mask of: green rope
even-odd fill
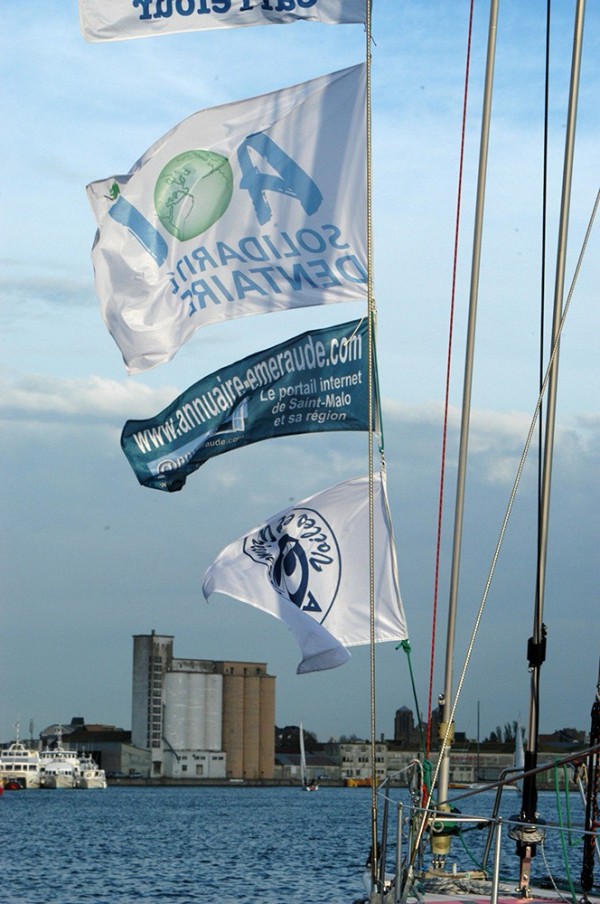
[[[422,766],[423,770],[423,779],[428,796],[431,791],[432,783],[432,779],[433,767],[432,763],[428,759],[424,759]]]
[[[571,811],[570,802],[569,779],[567,765],[563,763],[563,775],[565,791],[565,800],[567,816],[568,834],[568,838],[569,846],[573,848],[574,844],[572,829]]]
[[[379,433],[379,450],[380,455],[384,456],[384,439],[383,422],[380,399],[381,400],[377,359],[377,349],[375,323],[375,314],[373,311],[371,315],[373,327],[372,331],[373,357],[373,385],[374,407],[374,416],[376,420],[374,427],[375,431]]]
[[[411,659],[411,648],[409,640],[405,639],[398,644],[395,649],[397,650],[402,649],[407,655],[409,670],[417,715],[421,744],[421,748],[424,759],[425,757],[425,746],[419,707]]]
[[[465,852],[474,865],[482,872],[485,872],[483,866],[471,851],[465,841],[464,836],[464,832],[460,831],[458,834],[462,845]]]
[[[417,714],[421,745],[423,777],[423,781],[428,794],[431,792],[433,767],[431,762],[426,757],[425,741],[424,737],[416,688],[412,666],[411,655],[412,650],[409,640],[407,639],[400,642],[395,649],[398,650],[402,649],[407,656],[415,706]]]
[[[557,808],[557,812],[560,830],[561,844],[563,854],[563,858],[569,889],[573,904],[577,904],[577,900],[573,884],[570,867],[563,826],[563,817],[560,796],[559,770],[555,764],[553,771]],[[568,777],[565,772],[565,787],[568,787]],[[570,833],[570,810],[567,805],[569,816],[569,835]]]

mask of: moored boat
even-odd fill
[[[372,787],[372,778],[355,778],[349,777],[344,780],[345,786],[353,788],[362,787]]]
[[[79,759],[75,780],[75,787],[79,789],[105,789],[107,786],[106,775],[104,770],[100,768],[91,756],[84,754]]]
[[[58,756],[45,761],[40,770],[40,788],[45,789],[64,789],[68,788],[72,789],[76,787],[77,760]]]
[[[56,743],[52,747],[41,751],[40,756],[40,768],[39,787],[43,789],[56,789],[75,788],[79,765],[79,754],[75,751],[65,749],[62,745],[62,731],[58,730]]]
[[[18,738],[6,748],[0,751],[0,782],[6,790],[16,790],[36,788],[40,788],[40,756],[38,751],[27,747]]]

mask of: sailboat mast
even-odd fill
[[[374,292],[372,209],[372,0],[366,0],[365,35],[366,81],[366,120],[365,124],[367,199],[366,219],[367,227],[367,305],[368,327],[368,426],[369,532],[368,546],[369,560],[369,607],[370,639],[369,650],[370,672],[371,820],[371,887],[376,888],[378,867],[376,762],[375,624],[374,505],[374,432],[373,426],[374,404],[374,352],[376,309]]]
[[[438,777],[438,801],[444,802],[448,797],[450,745],[453,738],[452,707],[453,663],[457,604],[461,553],[465,487],[470,418],[475,338],[485,194],[496,41],[499,0],[492,0],[490,7],[486,69],[480,145],[478,181],[473,246],[467,338],[464,373],[462,412],[454,526],[453,550],[446,647],[446,658],[444,692],[441,696],[442,716],[440,735],[442,742],[441,760]]]
[[[526,772],[536,769],[537,763],[539,724],[539,682],[541,666],[545,659],[546,633],[543,616],[547,554],[549,513],[553,455],[559,357],[557,348],[549,377],[540,506],[540,521],[538,551],[536,602],[534,615],[533,636],[529,639],[527,653],[531,675],[530,709],[524,767]],[[585,8],[585,0],[578,0],[575,16],[570,88],[565,147],[554,297],[552,341],[552,348],[559,343],[559,332],[563,309],[566,255],[574,152]],[[528,822],[535,822],[537,795],[535,775],[525,775],[523,786],[521,818]],[[526,851],[519,849],[522,865],[522,889],[526,880],[523,865]]]
[[[303,786],[307,786],[307,776],[306,761],[304,741],[303,725],[300,722],[299,733],[300,748],[301,760],[301,779]]]

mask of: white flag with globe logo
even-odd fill
[[[127,173],[91,183],[86,190],[99,226],[92,250],[96,287],[102,314],[130,373],[138,373],[170,360],[197,329],[214,322],[299,307],[367,299],[366,218],[365,65],[361,64],[286,89],[195,113],[158,140]]]
[[[215,592],[223,593],[271,614],[285,623],[293,634],[302,652],[298,673],[329,669],[343,664],[350,656],[347,647],[370,643],[369,493],[369,479],[362,477],[348,480],[288,508],[226,547],[207,570],[203,580],[203,593],[207,599]],[[388,507],[384,472],[373,475],[374,521],[375,642],[405,640],[408,635],[398,583],[393,533]]]

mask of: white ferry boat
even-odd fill
[[[0,750],[0,780],[4,790],[16,790],[40,787],[40,755],[38,751],[27,747],[18,739],[7,748]]]
[[[101,769],[90,755],[84,754],[79,759],[78,769],[75,781],[75,787],[81,789],[105,789],[107,786],[105,771]]]
[[[79,769],[79,753],[62,747],[62,732],[58,731],[56,746],[40,751],[40,764],[39,787],[44,789],[75,788]]]

